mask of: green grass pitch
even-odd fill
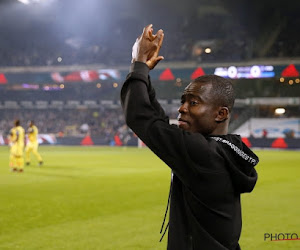
[[[88,249],[111,250],[166,249],[166,238],[159,244],[159,232],[166,205],[170,180],[170,171],[149,149],[126,148],[41,146],[40,150],[45,162],[44,166],[39,168],[34,158],[31,165],[25,168],[25,173],[10,173],[8,166],[9,148],[3,145],[0,149],[0,249],[23,249],[27,250],[44,249]],[[264,241],[264,233],[297,233],[300,237],[300,221],[299,217],[300,205],[300,151],[256,151],[261,161],[257,168],[259,180],[255,189],[252,193],[242,195],[243,227],[240,243],[242,248],[251,250],[280,249],[300,249],[300,241]]]

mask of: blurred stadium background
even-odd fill
[[[159,101],[172,119],[176,119],[182,91],[191,80],[204,74],[216,74],[232,79],[237,93],[237,98],[230,126],[230,132],[241,134],[245,143],[254,148],[299,149],[300,145],[300,11],[300,1],[279,1],[190,0],[182,1],[160,0],[145,1],[131,0],[87,0],[1,0],[0,5],[0,132],[1,194],[0,249],[164,249],[165,245],[156,245],[156,238],[167,195],[169,172],[147,149],[128,148],[123,146],[137,146],[138,140],[125,124],[121,110],[119,99],[121,86],[127,74],[131,58],[131,46],[146,24],[153,23],[155,29],[164,28],[165,38],[161,53],[165,58],[151,74]],[[299,242],[280,242],[281,246],[268,244],[263,239],[263,233],[300,233],[298,209],[299,171],[299,153],[286,151],[280,152],[259,151],[262,157],[259,188],[256,195],[245,202],[245,216],[255,216],[259,219],[245,227],[247,231],[242,237],[242,245],[247,249],[299,249]],[[40,143],[53,146],[40,147],[45,163],[45,169],[27,168],[23,180],[8,172],[8,155],[7,136],[15,118],[20,119],[23,126],[30,120],[34,120],[40,132]],[[94,145],[111,146],[102,148],[65,147],[69,145]],[[122,185],[126,185],[126,194],[122,193]],[[269,215],[258,213],[263,208]],[[109,224],[119,223],[119,228]],[[246,219],[249,223],[253,221],[252,217]]]

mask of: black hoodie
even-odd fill
[[[257,174],[254,167],[258,162],[258,158],[241,140],[240,136],[236,135],[204,136],[199,133],[191,133],[183,130],[174,125],[169,125],[169,121],[155,97],[155,92],[150,82],[149,69],[146,64],[139,62],[132,64],[131,71],[126,80],[121,91],[121,101],[127,124],[149,148],[171,168],[173,173],[172,184],[170,192],[170,211],[168,239],[168,250],[199,250],[240,249],[238,242],[240,237],[242,225],[241,214],[240,193],[251,192],[257,180]]]

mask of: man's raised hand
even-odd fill
[[[146,63],[149,68],[152,69],[156,66],[158,62],[164,59],[164,57],[158,55],[163,41],[164,35],[163,30],[160,29],[154,36],[153,33],[152,23],[144,28],[143,33],[137,39],[132,49],[132,62],[133,62],[137,61]]]

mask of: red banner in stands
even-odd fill
[[[168,68],[164,70],[160,75],[159,80],[166,81],[170,80],[174,80],[175,78],[175,77],[170,69],[171,68]]]
[[[204,70],[200,67],[199,67],[192,73],[191,78],[192,80],[197,78],[198,77],[205,75],[205,74]]]
[[[275,139],[271,145],[272,148],[287,148],[288,146],[284,139],[282,138],[277,138],[276,141]]]
[[[122,146],[122,142],[118,134],[117,133],[114,137],[114,141],[116,146]]]
[[[247,137],[243,137],[242,140],[245,145],[249,147],[251,147],[252,146],[248,138]]]
[[[298,77],[299,75],[299,73],[294,64],[291,64],[289,65],[282,71],[281,76],[284,77]]]
[[[62,73],[55,72],[51,74],[52,79],[56,82],[91,82],[99,80],[99,76],[97,72],[95,71],[78,71],[69,73],[66,75],[60,74]]]
[[[94,145],[94,144],[90,136],[87,135],[81,142],[80,144],[83,145],[87,145],[85,146],[90,145]]]
[[[7,84],[7,80],[4,74],[2,73],[0,73],[0,84]]]

